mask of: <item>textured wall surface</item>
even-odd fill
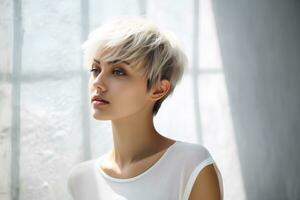
[[[299,3],[295,1],[243,1],[195,0],[180,1],[168,0],[116,0],[112,1],[96,0],[35,1],[31,0],[0,0],[0,7],[0,200],[71,200],[66,183],[69,169],[80,162],[100,156],[112,147],[111,127],[109,121],[95,121],[90,115],[88,87],[88,70],[82,66],[82,56],[80,45],[86,38],[89,32],[111,17],[118,15],[145,15],[163,28],[173,31],[178,37],[189,60],[184,76],[172,95],[163,104],[158,114],[154,119],[157,129],[164,135],[179,140],[202,144],[208,148],[222,173],[225,200],[287,199],[292,200],[300,198],[298,172],[300,162],[297,156],[299,152],[300,76],[299,59],[300,51]]]
[[[10,75],[12,62],[12,49],[13,45],[12,41],[13,35],[12,36],[13,30],[12,1],[0,1],[0,65],[0,199],[9,199],[10,175],[10,161],[11,143],[10,134],[12,125],[11,116],[11,106],[12,98],[11,100],[12,93],[11,91],[12,87],[10,79],[12,79]]]

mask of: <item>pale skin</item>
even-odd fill
[[[89,86],[90,98],[94,95],[99,95],[110,103],[99,107],[92,103],[92,109],[93,117],[98,120],[110,120],[112,125],[113,143],[113,147],[109,154],[109,159],[105,160],[101,168],[104,172],[113,177],[118,178],[130,178],[138,175],[145,171],[155,163],[164,153],[168,147],[175,143],[175,141],[160,134],[154,127],[152,111],[155,102],[167,94],[170,88],[170,82],[167,80],[163,80],[157,83],[148,93],[146,89],[146,79],[139,73],[131,68],[129,63],[125,62],[118,64],[106,63],[98,59],[94,59],[92,70],[89,81]],[[192,190],[189,200],[199,200],[203,199],[210,200],[219,200],[219,193],[215,170],[208,165],[198,176]]]

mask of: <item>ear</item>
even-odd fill
[[[150,98],[152,98],[150,99],[156,101],[160,99],[168,93],[170,89],[170,84],[169,80],[163,79],[165,80],[162,80],[155,85],[152,90]]]

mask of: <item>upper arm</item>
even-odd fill
[[[222,199],[219,182],[216,170],[215,169],[213,164],[210,164],[202,169],[200,173],[198,175],[196,179],[192,188],[192,190],[189,197],[189,200],[220,200]]]

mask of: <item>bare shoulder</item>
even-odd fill
[[[218,177],[216,170],[213,164],[210,164],[203,168],[201,171],[198,175],[193,185],[191,193],[189,197],[189,200],[222,200]]]

